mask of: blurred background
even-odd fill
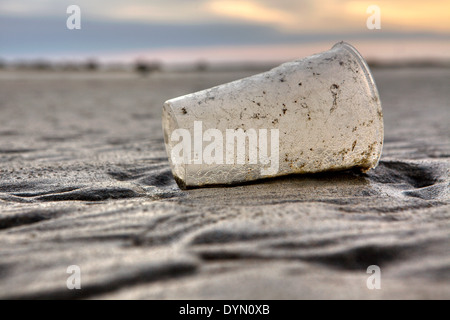
[[[390,65],[409,64],[432,64],[447,65],[450,58],[450,0],[420,0],[320,0],[189,0],[69,0],[0,0],[0,68],[76,69],[80,66],[92,70],[102,67],[126,68],[132,66],[137,70],[146,71],[192,65],[201,70],[213,65],[245,63],[247,67],[260,64],[268,65],[302,57],[328,49],[336,42],[343,40],[354,44],[372,64]],[[65,24],[70,15],[65,10],[74,3],[81,8],[81,30],[69,30]],[[367,22],[374,13],[367,9],[374,5],[379,6],[381,29],[368,29]]]
[[[0,0],[0,299],[230,299],[450,299],[449,213],[450,113],[450,0],[10,0]],[[383,153],[379,166],[365,175],[349,172],[289,177],[228,188],[206,188],[183,192],[177,187],[168,160],[161,123],[163,101],[259,73],[281,63],[327,50],[340,40],[353,44],[369,63],[383,103],[384,132]],[[82,269],[82,290],[68,291],[66,267],[76,265]],[[378,265],[382,271],[382,290],[367,290],[367,266]],[[69,29],[66,22],[74,22],[66,9],[73,4],[80,8],[80,29]],[[334,95],[311,92],[320,107]],[[326,123],[326,127],[339,128],[339,123]],[[353,117],[345,109],[341,118]],[[310,91],[298,89],[303,96]],[[312,111],[322,113],[314,104]],[[381,29],[374,28],[378,19]]]

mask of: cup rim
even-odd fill
[[[377,98],[377,103],[381,109],[381,102],[378,89],[372,73],[367,63],[358,50],[352,45],[344,41],[335,44],[332,48],[333,49],[339,47],[345,49],[354,56],[362,69],[363,70],[370,87],[372,95]]]
[[[375,104],[377,109],[382,113],[382,106],[380,97],[379,92],[372,73],[366,61],[355,47],[347,42],[342,41],[335,44],[331,49],[338,48],[342,48],[351,54],[356,60],[360,66],[363,71],[373,98],[372,100]],[[380,126],[381,134],[383,142],[384,142],[384,123],[382,115]],[[384,144],[380,145],[380,152],[379,150],[377,162],[374,167],[377,166],[381,158],[382,151]]]

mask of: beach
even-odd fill
[[[251,75],[256,71],[157,72],[144,76],[131,72],[64,72],[0,71],[0,299],[7,299],[363,299],[450,299],[450,68],[397,68],[376,68],[372,71],[380,93],[384,115],[385,137],[381,160],[377,168],[365,174],[352,171],[290,176],[236,186],[180,190],[174,181],[165,150],[161,122],[162,105],[166,100]],[[80,266],[82,290],[70,290],[66,287],[68,266]],[[377,265],[381,271],[381,290],[369,290],[367,267]]]

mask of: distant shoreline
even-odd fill
[[[145,75],[160,72],[215,72],[266,71],[282,63],[284,61],[261,63],[244,61],[240,62],[220,63],[210,63],[201,61],[196,63],[176,64],[166,64],[155,62],[137,62],[133,64],[129,63],[114,64],[108,63],[99,63],[95,61],[59,63],[54,63],[42,60],[31,60],[14,63],[4,63],[0,62],[0,71],[17,72],[103,72],[135,72]],[[450,68],[450,60],[422,59],[414,59],[401,61],[397,60],[390,61],[376,60],[372,60],[368,59],[367,61],[370,67],[374,69],[411,68]]]

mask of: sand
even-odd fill
[[[62,73],[0,72],[0,298],[211,299],[305,299],[311,298],[388,299],[450,299],[450,69],[374,69],[382,100],[385,120],[385,142],[380,166],[366,174],[347,172],[281,178],[241,186],[181,191],[173,180],[164,148],[160,118],[162,103],[167,99],[246,76],[248,72],[161,73],[143,77],[130,73]],[[81,267],[82,290],[67,290],[67,270],[71,264]],[[381,290],[369,290],[366,285],[370,264],[381,267]]]

